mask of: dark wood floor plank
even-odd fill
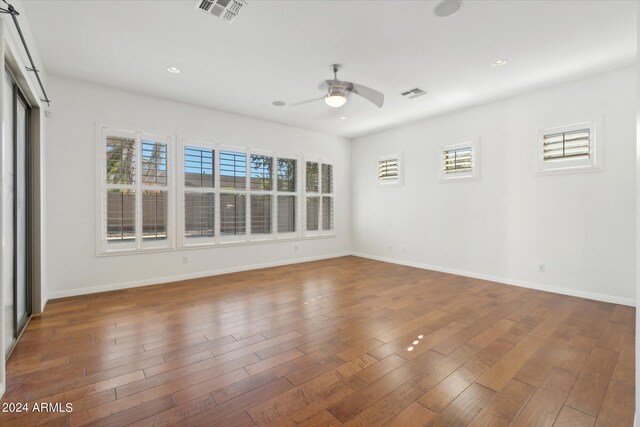
[[[560,412],[553,425],[555,427],[592,427],[595,425],[596,419],[589,415],[579,411],[565,405]]]
[[[593,416],[597,417],[612,376],[615,366],[618,360],[618,353],[597,347],[594,348],[588,361],[569,396],[566,403],[569,406]]]
[[[511,380],[473,420],[469,425],[471,427],[508,427],[520,409],[524,406],[535,390],[535,388],[517,380]]]
[[[565,400],[574,384],[576,379],[575,375],[559,369],[553,369],[548,374],[536,391],[521,411],[516,416],[511,425],[515,427],[544,426],[552,426],[552,425],[561,409]]]

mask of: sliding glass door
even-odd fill
[[[4,346],[5,356],[9,354],[20,334],[26,325],[31,313],[30,301],[31,297],[29,259],[29,180],[30,172],[29,149],[29,122],[30,108],[16,83],[7,71],[4,83],[4,102],[3,127],[5,146],[3,156],[4,175],[3,196],[7,214],[4,220],[4,237],[3,282],[5,321],[5,341]]]

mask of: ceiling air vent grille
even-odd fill
[[[239,14],[248,4],[243,0],[199,0],[198,5],[198,9],[202,11],[207,12],[230,23],[234,21]]]
[[[415,88],[408,90],[401,93],[401,95],[406,97],[410,99],[412,99],[425,95],[427,92],[419,88]]]

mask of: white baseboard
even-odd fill
[[[606,302],[630,306],[636,306],[634,299],[620,297],[555,286],[547,285],[509,278],[443,267],[421,263],[401,260],[356,252],[346,252],[291,260],[286,260],[235,267],[170,276],[117,283],[90,287],[49,292],[48,296],[49,300],[81,295],[159,284],[251,270],[315,261],[352,255],[364,258],[429,270],[486,280],[521,287]]]
[[[166,283],[212,276],[278,266],[289,265],[340,257],[352,255],[350,252],[339,253],[305,258],[291,259],[236,267],[224,268],[215,270],[198,272],[179,275],[154,278],[88,287],[75,289],[52,291],[48,293],[48,300],[75,296],[117,290],[146,286],[150,285]]]
[[[605,302],[631,306],[635,306],[636,303],[634,299],[583,291],[569,288],[547,285],[509,278],[496,276],[480,273],[431,265],[422,263],[394,259],[356,252],[352,252],[353,257],[354,256],[413,267],[423,269],[458,275],[468,277],[511,285],[521,287],[549,292]]]

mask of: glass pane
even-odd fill
[[[26,235],[27,231],[27,212],[26,207],[27,199],[26,176],[27,171],[26,154],[26,140],[27,110],[20,100],[16,100],[16,139],[15,143],[16,155],[16,172],[15,179],[16,191],[15,208],[16,220],[16,264],[15,262],[16,299],[17,303],[16,307],[17,321],[18,327],[21,327],[27,319],[27,243]]]
[[[167,186],[167,144],[146,140],[142,140],[142,183],[149,185],[156,185]]]
[[[306,204],[306,229],[309,231],[315,231],[319,230],[319,217],[320,209],[319,211],[320,198],[316,196],[317,197],[307,197]]]
[[[211,193],[201,193],[185,192],[185,236],[189,238],[196,237],[214,237],[214,223],[215,195]]]
[[[196,147],[185,147],[184,157],[185,177],[185,186],[189,187],[212,188],[214,187],[214,150]]]
[[[244,235],[246,232],[246,196],[238,194],[220,194],[220,235]]]
[[[333,193],[333,170],[332,165],[326,164],[322,164],[322,193],[328,194]]]
[[[271,224],[272,222],[272,207],[271,202],[272,200],[270,195],[251,195],[251,234],[271,234],[272,230]]]
[[[133,241],[135,237],[135,192],[132,190],[120,190],[112,189],[107,191],[107,210],[106,214],[107,222],[107,239],[109,243],[127,241]]]
[[[220,151],[220,184],[222,188],[242,190],[246,189],[246,183],[247,163],[246,154],[237,152]]]
[[[8,353],[13,344],[15,339],[14,318],[15,314],[14,299],[13,268],[2,268],[2,277],[4,312],[3,324],[4,328],[4,356]],[[13,81],[8,73],[4,73],[5,77],[3,91],[2,103],[7,108],[3,108],[2,129],[4,141],[13,141],[14,118],[13,111]],[[8,248],[12,248],[14,243],[13,220],[14,201],[12,196],[14,189],[14,183],[12,179],[4,179],[2,185],[5,203],[3,238],[3,244]],[[4,160],[2,164],[4,177],[13,177],[14,167],[13,162],[14,148],[12,143],[6,143],[4,147]],[[5,265],[12,266],[14,261],[12,250],[4,251]]]
[[[272,191],[273,169],[273,158],[269,156],[251,154],[251,174],[250,178],[251,186],[251,190],[264,191]]]
[[[323,216],[322,214],[323,222],[323,230],[334,230],[334,225],[333,220],[334,222],[333,207],[333,197],[327,196],[323,196],[322,204],[322,208]]]
[[[278,196],[277,200],[278,204],[278,233],[296,232],[296,196]]]
[[[297,186],[296,187],[297,175],[297,159],[278,159],[277,182],[277,191],[288,192],[296,192]]]
[[[152,240],[163,240],[167,239],[167,225],[168,219],[167,215],[168,205],[168,193],[164,191],[149,190],[143,192],[142,209],[143,239],[147,241]]]
[[[319,164],[316,162],[306,162],[306,192],[319,192]]]
[[[111,137],[107,137],[106,157],[107,165],[106,169],[107,177],[107,183],[114,184],[119,184],[130,185],[135,183],[135,140],[131,138]]]

